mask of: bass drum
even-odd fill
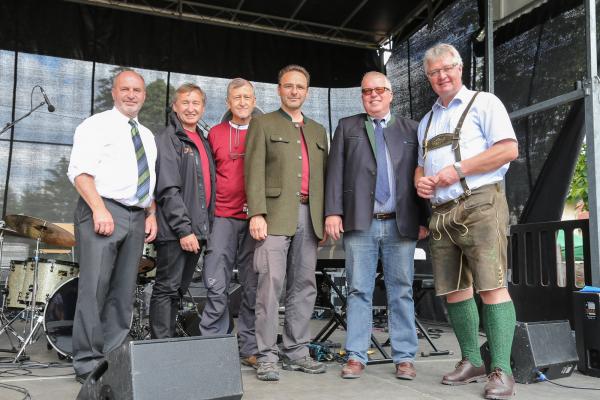
[[[72,340],[73,323],[74,319],[78,293],[78,277],[74,277],[62,283],[48,299],[44,313],[44,330],[48,340],[52,347],[60,354],[71,358],[73,353]]]

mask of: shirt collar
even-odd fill
[[[449,108],[455,103],[463,103],[469,101],[472,96],[473,91],[470,90],[463,84],[460,90],[450,102],[447,107],[442,106],[441,98],[438,97],[432,108],[434,110],[437,108]]]
[[[281,108],[280,107],[278,111],[284,116],[284,117],[290,121],[293,121],[292,117],[285,111]],[[305,118],[306,118],[303,113],[301,113],[302,115],[303,120],[299,123],[302,125],[306,124],[305,123]]]
[[[247,130],[249,126],[249,124],[243,125],[238,125],[234,123],[230,120],[231,121],[228,121],[230,126],[234,128],[234,129],[243,130]]]
[[[129,123],[129,120],[133,119],[136,123],[138,126],[139,124],[138,117],[136,116],[135,118],[131,118],[121,113],[117,108],[113,106],[112,110],[115,115],[118,119],[126,122]]]
[[[387,111],[389,112],[382,118],[375,118],[369,115],[368,114],[368,119],[372,122],[375,120],[373,119],[378,119],[383,121],[383,125],[388,126],[386,125],[390,122],[391,116],[391,111]]]

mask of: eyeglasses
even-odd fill
[[[444,74],[447,74],[452,70],[460,64],[457,63],[453,63],[453,64],[437,69],[432,70],[428,72],[426,72],[426,75],[430,78],[432,78],[440,76],[441,72],[444,72]]]
[[[362,88],[361,91],[363,95],[367,96],[371,95],[374,90],[376,94],[381,95],[386,91],[391,91],[392,90],[386,87],[376,87],[374,88]]]

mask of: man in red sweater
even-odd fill
[[[248,230],[246,199],[244,181],[244,159],[246,132],[256,103],[253,85],[245,79],[236,78],[229,83],[227,91],[227,104],[233,118],[210,129],[208,138],[216,164],[216,197],[215,220],[206,253],[203,274],[204,283],[208,291],[206,304],[201,318],[200,327],[202,335],[221,334],[228,333],[230,321],[228,305],[228,289],[234,267],[237,266],[242,286],[242,297],[238,320],[238,336],[240,344],[240,355],[243,364],[255,367],[257,349],[254,324],[257,275],[254,271],[252,265],[255,243]]]

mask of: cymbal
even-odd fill
[[[73,234],[58,226],[45,220],[39,218],[23,215],[7,215],[5,218],[6,223],[18,233],[32,239],[43,241],[42,242],[53,245],[67,247],[71,247],[75,245],[75,238]]]
[[[0,228],[0,233],[4,234],[6,236],[25,237],[23,235],[13,229],[6,227],[2,228]]]

